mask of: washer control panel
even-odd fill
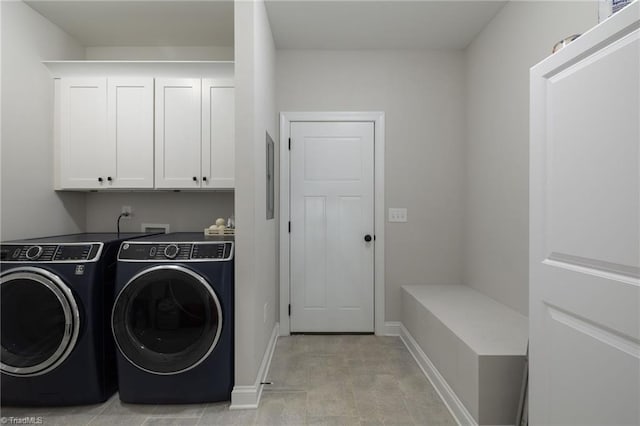
[[[30,245],[24,244],[12,245],[0,245],[0,261],[5,262],[85,262],[97,260],[102,244],[44,244],[40,245],[36,244]]]
[[[222,243],[210,244],[203,243],[199,244],[194,244],[191,259],[224,259],[230,256],[230,251],[231,247],[230,244],[226,244]]]
[[[219,242],[168,243],[145,242],[125,242],[121,245],[117,260],[124,261],[172,261],[176,262],[209,261],[221,261],[230,260],[233,256],[233,241]]]
[[[180,252],[180,249],[178,245],[174,244],[170,244],[165,247],[163,252],[165,257],[169,259],[173,259],[177,257],[177,256]]]

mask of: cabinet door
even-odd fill
[[[108,83],[108,116],[109,142],[111,146],[115,147],[115,160],[108,177],[108,182],[111,187],[118,188],[153,188],[153,164],[154,160],[153,115],[154,108],[153,87],[153,78],[109,78]]]
[[[200,188],[201,175],[201,84],[200,79],[156,79],[155,94],[155,120],[156,151],[155,156],[155,188],[180,189]]]
[[[107,176],[114,163],[115,151],[108,141],[106,120],[107,101],[106,78],[65,78],[60,81],[59,125],[60,137],[59,145],[60,155],[59,185],[60,189],[100,189],[108,187]]]
[[[202,188],[224,188],[233,189],[235,185],[234,174],[234,90],[232,82],[226,82],[217,80],[205,79],[202,84]]]

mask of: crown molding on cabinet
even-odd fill
[[[212,77],[232,80],[234,76],[234,61],[121,61],[81,60],[59,61],[42,61],[49,70],[53,78],[77,76],[141,76],[195,78]]]

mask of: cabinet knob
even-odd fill
[[[205,182],[207,181],[207,177],[205,176],[201,179]]]
[[[111,182],[113,180],[111,176],[108,176],[107,179],[107,181]]]
[[[195,182],[199,181],[198,180],[196,176],[195,176],[191,179]]]
[[[102,177],[98,177],[98,181],[101,182],[103,182],[103,178]]]

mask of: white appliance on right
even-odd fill
[[[636,1],[531,69],[530,142],[530,362],[529,422],[536,425],[640,425],[640,11],[640,3]]]

